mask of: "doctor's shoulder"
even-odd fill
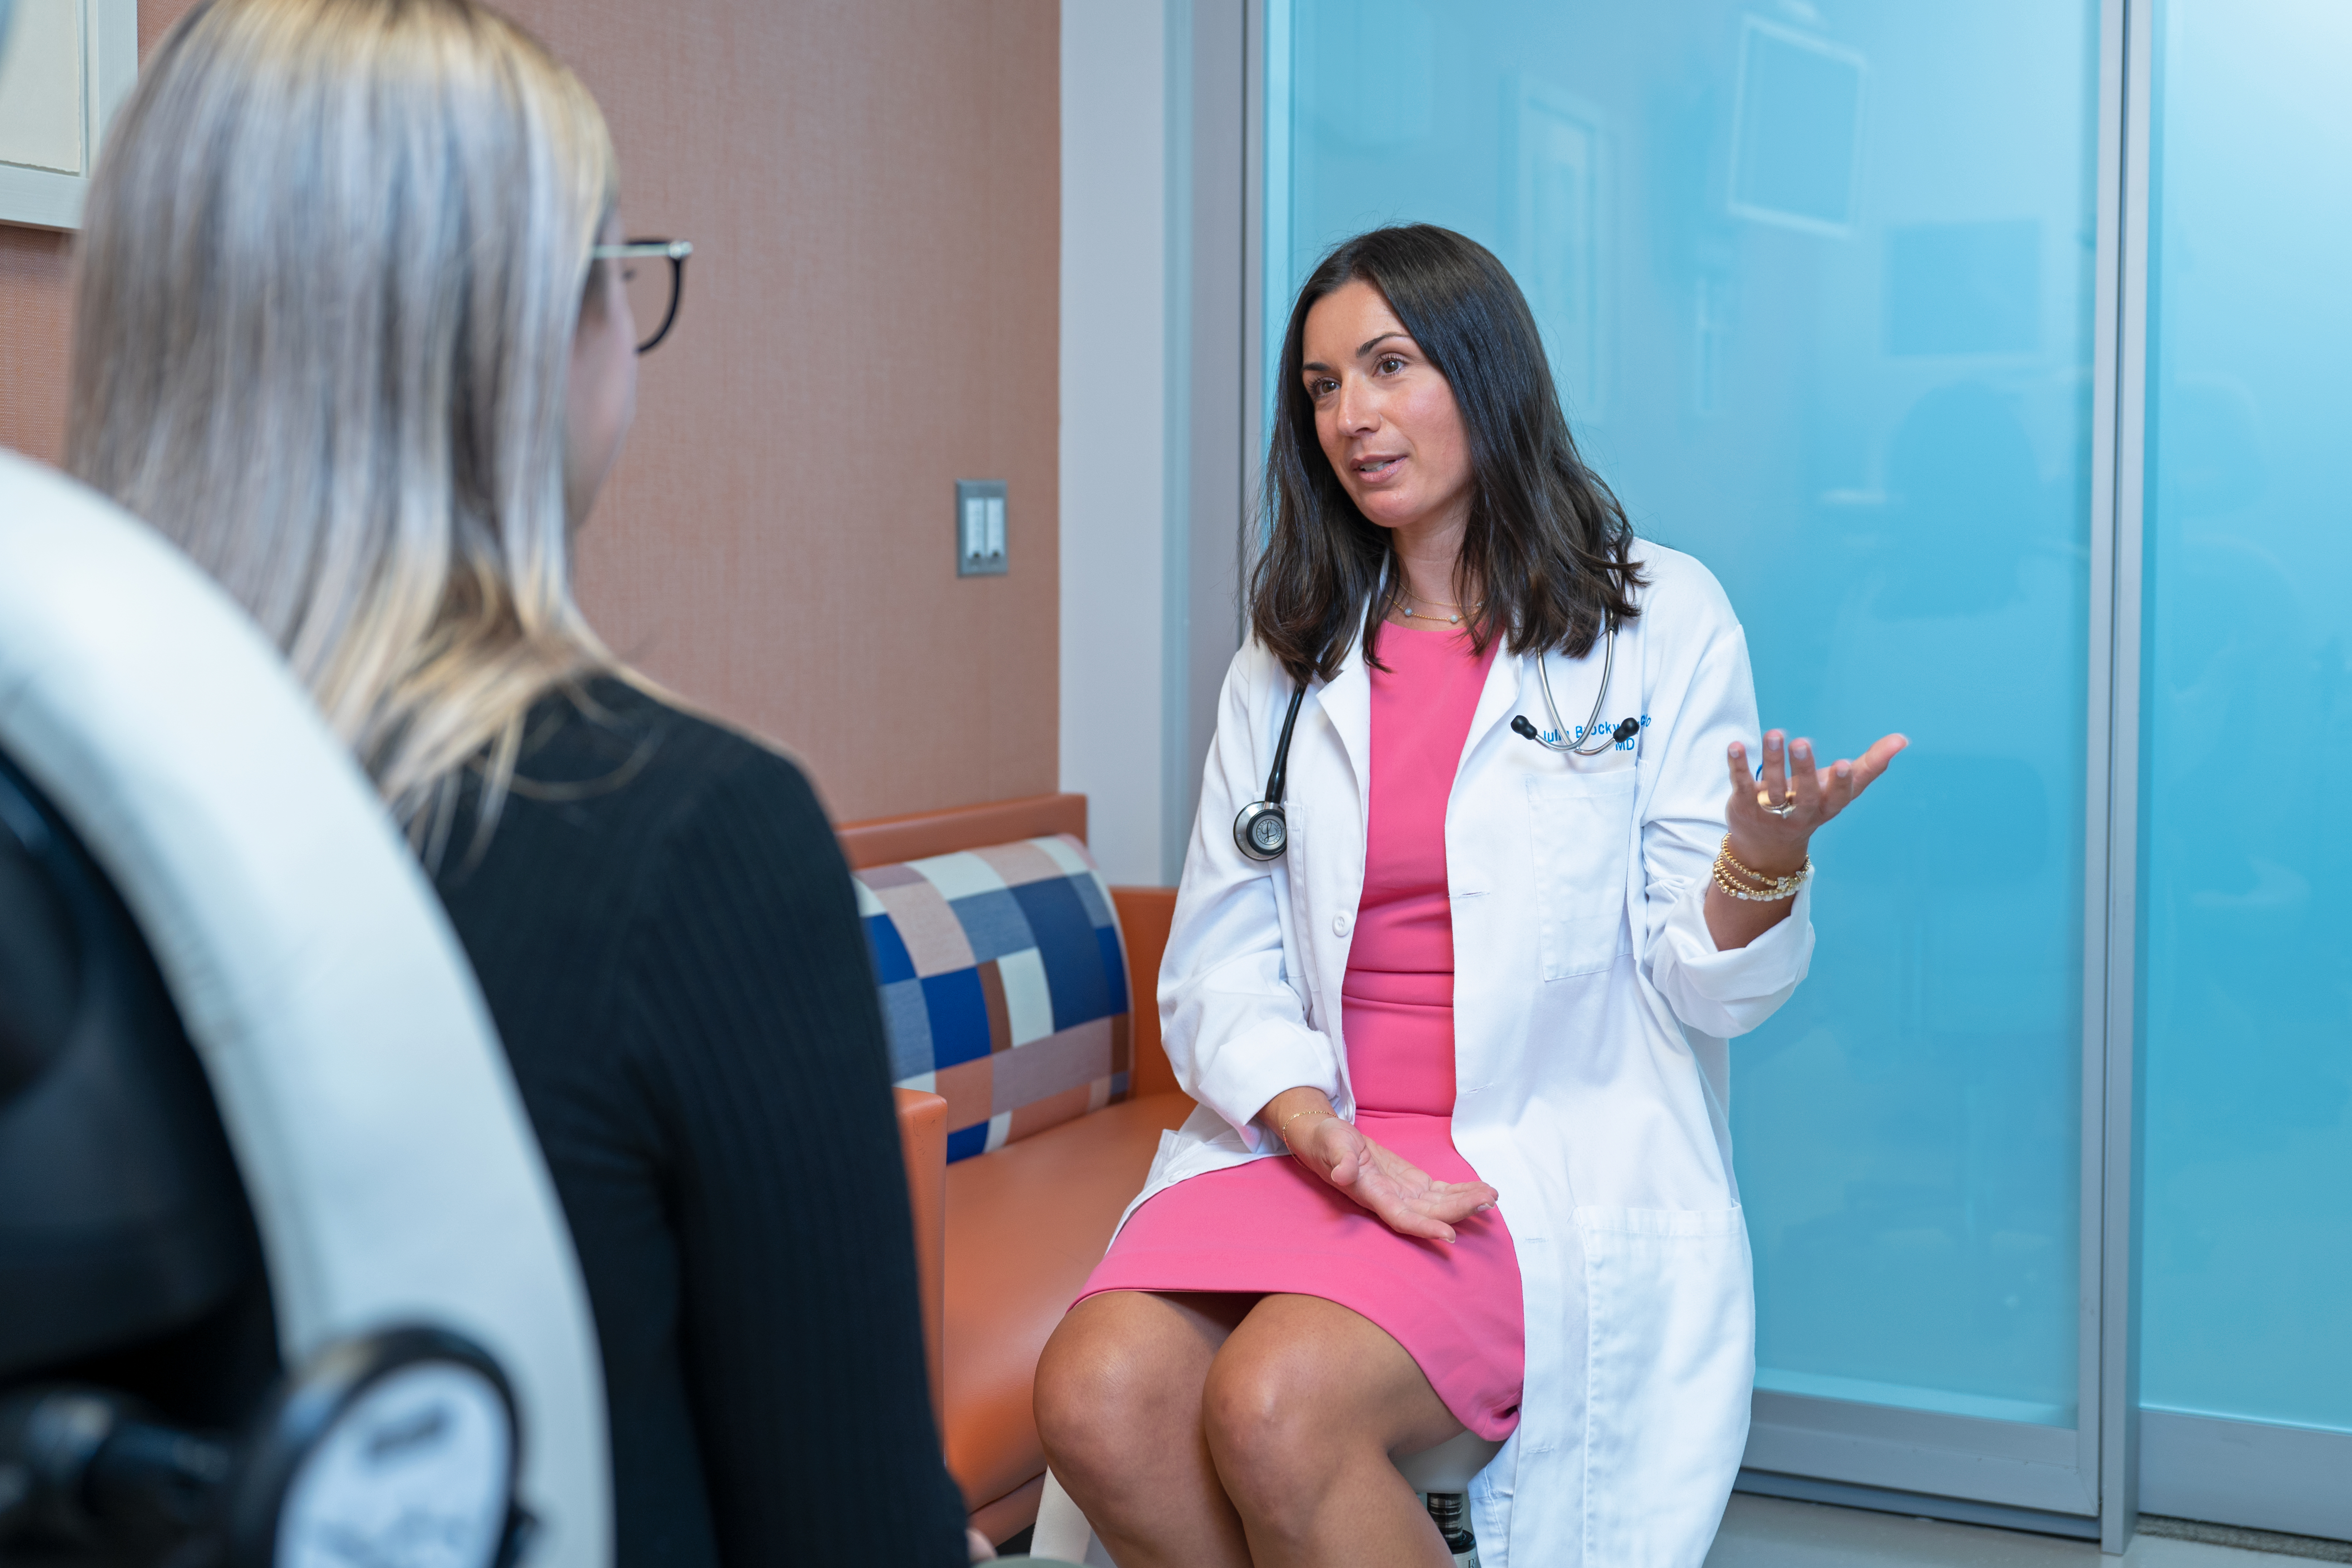
[[[1253,632],[1231,658],[1225,679],[1224,695],[1227,701],[1237,701],[1246,709],[1255,710],[1277,693],[1286,700],[1292,682],[1278,659]]]
[[[1740,624],[1736,611],[1716,575],[1695,556],[1644,538],[1636,538],[1630,557],[1643,580],[1636,596],[1645,636],[1658,641],[1706,643],[1725,631],[1737,631]]]

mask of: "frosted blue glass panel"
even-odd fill
[[[2352,496],[2343,461],[2352,426],[2352,211],[2343,184],[2352,152],[2352,11],[2283,0],[2170,0],[2160,9],[2150,373],[2145,1016],[2147,1076],[2142,1396],[2148,1406],[2352,1431]]]
[[[1378,222],[1425,219],[1464,231],[1496,250],[1529,293],[1577,433],[1645,535],[1696,553],[1720,576],[1747,626],[1766,718],[1846,755],[1895,727],[1916,740],[1885,785],[1818,842],[1820,949],[1809,981],[1775,1021],[1734,1046],[1734,1137],[1757,1262],[1761,1387],[2004,1419],[2073,1425],[2077,1396],[2087,575],[2097,6],[2085,1],[1784,5],[1297,0],[1270,7],[1267,343],[1276,347],[1291,292],[1328,244]]]

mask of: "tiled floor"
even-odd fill
[[[2311,1559],[2140,1534],[2122,1559],[2105,1558],[2095,1543],[1832,1506],[1738,1494],[1730,1501],[1706,1568],[2310,1568]],[[1086,1562],[1108,1563],[1097,1542]],[[1029,1547],[1025,1531],[1014,1549],[1025,1552]]]
[[[2096,1544],[1857,1510],[1740,1494],[1733,1496],[1706,1568],[2100,1568],[2103,1563],[2121,1568],[2305,1568],[2305,1560],[2141,1534],[2122,1559],[2104,1559]]]

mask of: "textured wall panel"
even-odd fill
[[[1056,786],[1058,8],[1054,0],[861,0],[779,6],[763,0],[684,0],[662,5],[532,0],[510,8],[580,72],[604,107],[620,152],[628,230],[693,239],[686,306],[672,338],[643,363],[636,430],[580,544],[580,593],[592,618],[616,650],[686,699],[792,749],[806,762],[836,816],[852,819],[1051,792]],[[54,461],[61,442],[69,267],[57,237],[0,227],[0,442]],[[959,581],[952,573],[952,483],[959,477],[1008,481],[1011,574]],[[187,8],[182,0],[141,5],[142,49]]]

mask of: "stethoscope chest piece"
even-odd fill
[[[1262,800],[1245,806],[1236,817],[1234,830],[1236,846],[1246,858],[1262,862],[1270,861],[1282,858],[1287,847],[1287,829],[1284,806],[1276,802]]]

